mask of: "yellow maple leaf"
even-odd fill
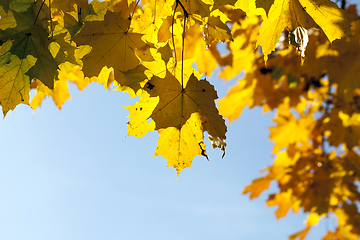
[[[324,44],[319,47],[322,50],[319,55],[319,60],[323,62],[324,68],[328,69],[329,82],[337,85],[337,92],[339,100],[343,100],[347,103],[350,103],[354,101],[354,91],[356,88],[360,88],[360,85],[358,79],[358,70],[360,67],[360,62],[359,58],[360,50],[360,21],[352,21],[351,34],[355,37],[347,39],[342,39],[334,41],[332,45],[326,45]]]
[[[274,127],[270,127],[270,139],[275,142],[275,146],[273,148],[273,154],[277,153],[281,148],[286,147],[290,144],[294,143],[297,145],[301,144],[305,146],[310,144],[307,140],[311,138],[311,134],[316,122],[311,116],[304,117],[298,120],[292,115],[286,116],[278,115],[274,120],[278,125]]]
[[[226,126],[224,120],[219,114],[214,103],[217,95],[213,87],[205,80],[198,80],[193,74],[181,84],[177,78],[168,71],[164,79],[154,76],[144,86],[143,91],[148,92],[143,94],[140,102],[132,106],[127,107],[131,116],[137,116],[134,120],[131,119],[129,123],[131,131],[129,134],[136,136],[141,136],[152,130],[154,126],[152,120],[155,124],[155,129],[160,133],[158,145],[155,155],[159,155],[166,158],[169,166],[174,166],[177,170],[178,175],[183,168],[189,167],[194,156],[199,155],[207,156],[204,141],[203,132],[207,130],[213,148],[219,148],[224,151],[226,146],[225,139]]]
[[[344,135],[344,140],[348,148],[351,149],[355,146],[359,146],[360,136],[360,115],[359,113],[355,113],[350,116],[346,114],[341,111],[339,111],[339,117],[342,121],[343,126],[345,127],[345,131],[343,131]]]
[[[202,33],[201,34],[201,29],[199,25],[195,24],[186,29],[184,48],[184,55],[183,60],[186,61],[186,59],[196,59],[196,63],[198,67],[199,72],[204,73],[210,77],[212,71],[217,67],[217,63],[212,53],[206,47],[206,42],[204,41],[204,37]],[[181,57],[182,49],[182,38],[178,36],[175,36],[175,44],[177,60]],[[217,47],[213,45],[209,47]],[[173,53],[171,50],[171,57]],[[177,29],[180,26],[176,26]],[[155,71],[156,74],[159,71]]]
[[[68,85],[66,80],[61,80],[55,81],[53,91],[51,90],[41,82],[42,81],[37,80],[36,94],[32,99],[30,105],[33,109],[35,111],[37,107],[39,107],[46,96],[48,97],[51,96],[51,97],[58,108],[60,110],[65,101],[71,98],[69,92]]]
[[[285,28],[289,30],[293,30],[299,26],[303,27],[307,29],[318,26],[322,29],[330,41],[334,41],[335,39],[339,39],[346,36],[350,36],[350,25],[347,14],[334,3],[329,0],[275,0],[269,9],[268,18],[265,18],[261,26],[257,43],[257,45],[261,45],[266,61],[268,56],[275,48],[276,44]]]
[[[257,81],[256,80],[250,81],[244,79],[238,81],[238,84],[231,88],[227,94],[225,98],[221,99],[219,102],[219,111],[225,118],[229,118],[230,122],[238,118],[240,115],[244,107],[247,106],[252,107],[254,102],[254,97],[255,89]],[[251,75],[247,73],[246,78],[247,78]]]
[[[305,239],[305,238],[308,233],[310,229],[310,227],[306,227],[305,229],[290,236],[289,235],[289,240],[301,240]]]
[[[250,193],[250,198],[252,199],[258,197],[264,190],[268,189],[272,180],[274,180],[269,174],[265,176],[254,180],[253,179],[252,183],[245,188],[242,193]]]
[[[203,18],[210,16],[210,7],[213,3],[213,1],[211,0],[180,0],[180,1],[189,15],[197,15]],[[177,11],[182,11],[182,8],[181,10],[179,6],[178,8]]]
[[[45,3],[49,5],[49,7],[58,9],[64,12],[71,12],[77,10],[77,7],[84,9],[89,8],[89,5],[87,0],[51,0],[50,3]]]
[[[234,42],[229,42],[227,47],[230,52],[231,53],[227,56],[231,59],[230,63],[226,63],[224,68],[218,76],[226,79],[230,79],[234,77],[242,71],[248,72],[252,71],[254,64],[255,60],[258,56],[255,49],[256,45],[256,40],[258,36],[259,26],[259,18],[256,16],[251,16],[244,19],[239,20],[240,23],[236,22],[233,23],[232,31],[234,38]]]
[[[82,44],[91,45],[92,49],[90,53],[84,56],[82,60],[84,64],[83,71],[87,77],[97,76],[100,72],[103,66],[112,67],[115,69],[115,80],[117,75],[117,71],[126,71],[135,68],[140,62],[135,52],[138,51],[145,53],[147,46],[141,39],[141,34],[132,32],[130,28],[130,20],[122,17],[121,13],[108,12],[105,16],[103,21],[96,21],[86,22],[81,32],[76,35],[73,40],[78,44]]]
[[[221,20],[220,16],[210,16],[205,23],[203,30],[204,37],[207,46],[210,46],[213,41],[223,42],[228,41],[233,41],[230,28]]]
[[[351,27],[348,14],[343,10],[339,8],[337,4],[329,0],[299,0],[303,11],[305,10],[314,21],[324,32],[327,37],[331,42],[336,39],[340,39],[346,36],[350,36],[350,27]]]
[[[169,16],[172,16],[174,12],[174,8],[175,0],[157,0],[155,1],[147,0],[145,1],[144,2],[145,8],[149,8],[152,9],[154,17],[159,18],[165,18]],[[146,2],[146,6],[145,4]]]
[[[352,149],[354,147],[359,145],[360,137],[360,114],[356,113],[350,114],[345,113],[342,111],[336,110],[332,110],[328,117],[323,120],[323,124],[322,128],[325,132],[328,137],[329,143],[334,146],[337,146],[341,144],[345,144],[348,149]]]
[[[159,138],[157,148],[154,156],[162,156],[167,159],[168,166],[176,167],[177,175],[178,176],[181,170],[188,167],[191,168],[191,163],[193,159],[196,155],[203,155],[208,159],[204,142],[203,131],[204,131],[201,126],[203,122],[202,118],[199,113],[196,112],[191,114],[190,118],[187,119],[185,123],[180,129],[176,127],[168,127],[164,129],[159,129]]]
[[[116,81],[115,85],[118,87],[114,90],[125,91],[132,97],[136,96],[136,95],[139,90],[149,78],[152,75],[148,69],[146,68],[141,64],[136,67],[125,72],[119,72]]]
[[[149,42],[155,44],[156,44],[158,40],[157,35],[158,35],[158,31],[162,24],[162,19],[154,15],[154,10],[146,5],[145,10],[143,13],[140,9],[140,14],[133,16],[131,23],[131,28],[132,26],[134,32],[141,33],[142,35],[143,33],[142,38],[144,42]]]
[[[129,120],[127,128],[128,132],[127,136],[134,136],[139,138],[143,136],[147,133],[155,130],[155,123],[150,117],[153,111],[157,105],[159,101],[159,97],[150,97],[150,94],[143,90],[139,101],[132,105],[125,107],[123,107],[129,111],[130,122]]]
[[[295,212],[299,211],[300,205],[300,201],[296,200],[298,199],[292,195],[292,191],[293,190],[289,189],[285,192],[278,192],[280,193],[270,195],[269,198],[266,203],[269,207],[270,206],[278,205],[278,208],[275,214],[278,219],[287,215],[287,212],[291,209]]]

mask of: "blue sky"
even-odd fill
[[[154,131],[140,139],[126,136],[127,111],[121,107],[134,103],[135,99],[130,99],[126,93],[105,91],[103,87],[93,83],[80,93],[74,85],[70,86],[72,99],[65,103],[62,110],[58,110],[50,99],[45,100],[42,105],[34,114],[28,106],[20,105],[0,122],[0,240],[77,240],[154,239],[158,240],[237,239],[251,240],[264,239],[277,240],[286,239],[291,234],[302,229],[305,215],[288,213],[288,217],[277,220],[274,213],[276,209],[265,206],[266,194],[252,201],[240,193],[251,180],[259,176],[260,170],[269,165],[272,160],[271,151],[272,143],[268,141],[270,120],[274,113],[263,114],[260,109],[245,110],[240,119],[228,126],[226,157],[221,159],[222,151],[211,151],[211,146],[207,140],[209,162],[200,155],[193,160],[192,168],[183,170],[177,180],[175,169],[166,167],[166,160],[161,157],[152,158],[156,148],[158,134]],[[327,229],[334,227],[335,219],[330,218],[321,221],[318,227],[313,229],[307,239],[320,239]],[[216,87],[220,96],[224,96],[230,83],[224,87],[223,82],[214,78],[210,80]],[[277,185],[273,184],[269,192],[274,192]]]

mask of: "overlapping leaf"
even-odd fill
[[[198,80],[193,73],[183,84],[185,87],[182,86],[180,81],[168,71],[165,78],[153,77],[146,83],[144,89],[145,93],[141,97],[140,102],[128,107],[131,119],[128,125],[129,135],[140,137],[150,131],[155,130],[159,132],[159,140],[157,149],[155,155],[159,155],[164,157],[168,160],[168,165],[177,168],[178,175],[183,168],[189,167],[194,156],[198,155],[202,155],[207,157],[203,134],[204,130],[208,132],[210,140],[214,148],[219,148],[225,151],[225,137],[226,127],[223,118],[219,115],[214,103],[214,101],[217,97],[215,90],[206,80]]]
[[[25,59],[19,59],[18,56],[14,55],[10,53],[10,49],[12,45],[12,41],[8,41],[1,46],[0,51],[0,104],[2,108],[4,115],[5,116],[8,111],[13,109],[20,103],[28,104],[29,100],[30,82],[30,78],[26,74],[32,66],[34,66],[36,59],[29,54]]]
[[[124,72],[137,66],[140,62],[134,51],[144,51],[147,49],[147,45],[141,40],[141,34],[132,32],[130,28],[130,20],[122,17],[121,13],[108,12],[105,16],[104,21],[98,21],[86,22],[85,25],[81,31],[73,40],[79,45],[90,45],[92,48],[91,52],[85,56],[82,60],[84,64],[83,70],[86,76],[95,76],[99,74],[103,66],[112,67],[115,69],[115,79],[117,75],[117,71],[121,71]]]
[[[274,180],[278,183],[279,191],[270,195],[266,205],[279,207],[275,214],[279,218],[285,216],[290,210],[297,211],[300,207],[309,214],[305,229],[292,235],[291,239],[304,238],[315,223],[325,214],[332,212],[339,218],[336,230],[327,232],[327,237],[357,239],[360,233],[359,212],[356,205],[360,200],[360,194],[355,183],[360,179],[360,163],[358,149],[360,141],[359,128],[360,101],[359,68],[359,23],[355,7],[351,7],[345,12],[328,0],[246,0],[242,1],[224,0],[152,0],[138,1],[114,0],[89,2],[81,0],[59,1],[7,0],[0,3],[0,103],[5,114],[19,103],[29,104],[29,87],[36,88],[37,93],[30,104],[35,110],[45,96],[51,96],[59,109],[69,96],[68,81],[73,82],[82,90],[92,82],[98,82],[108,89],[113,81],[117,90],[126,91],[131,96],[140,96],[140,101],[126,108],[129,112],[128,135],[140,137],[151,131],[158,130],[159,140],[155,154],[166,158],[169,166],[176,167],[178,175],[182,169],[191,166],[191,162],[196,155],[207,156],[204,135],[206,131],[214,147],[224,150],[226,126],[214,103],[217,95],[213,87],[205,80],[198,80],[200,75],[192,68],[195,62],[200,72],[211,76],[214,69],[221,65],[220,77],[226,79],[241,78],[220,103],[220,112],[232,121],[239,117],[244,107],[261,106],[264,111],[276,110],[275,125],[270,128],[270,138],[275,144],[272,152],[276,154],[274,163],[264,170],[268,174],[256,180],[243,191],[253,198],[259,196]],[[303,30],[290,35],[290,43],[295,45],[309,39],[308,47],[301,46],[302,60],[294,47],[289,46],[289,32],[295,29]],[[220,51],[217,42],[227,41],[227,52]]]

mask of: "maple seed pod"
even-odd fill
[[[295,46],[296,48],[300,53],[303,58],[305,57],[305,50],[309,40],[308,34],[306,29],[300,26],[298,26],[295,30],[290,32],[289,35],[289,43]]]

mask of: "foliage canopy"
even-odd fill
[[[275,125],[270,128],[270,139],[274,142],[273,153],[276,157],[274,164],[264,169],[266,175],[254,180],[244,191],[254,198],[267,189],[272,181],[277,181],[279,188],[278,192],[269,196],[267,206],[278,206],[276,213],[277,218],[284,217],[291,208],[295,213],[300,209],[309,213],[305,229],[293,235],[289,239],[303,239],[312,226],[321,218],[331,213],[339,217],[336,231],[329,231],[323,239],[359,239],[360,229],[360,215],[357,205],[360,200],[358,185],[360,174],[359,142],[360,138],[360,19],[353,4],[345,8],[344,0],[340,9],[337,4],[328,0],[137,0],[86,1],[82,0],[7,0],[0,3],[0,100],[4,116],[19,104],[28,104],[35,110],[47,96],[52,98],[59,109],[69,97],[68,81],[74,82],[81,91],[90,83],[97,82],[107,88],[127,92],[131,97],[139,96],[140,100],[133,105],[125,107],[129,112],[128,135],[140,138],[149,132],[157,130],[159,134],[158,145],[155,154],[166,158],[168,165],[176,168],[178,175],[183,168],[190,167],[193,158],[198,154],[208,158],[203,133],[207,132],[213,148],[220,148],[225,153],[226,126],[223,116],[231,122],[239,117],[244,107],[260,106],[265,111],[276,110]],[[211,75],[214,69],[221,67],[219,78],[227,79],[239,78],[238,82],[216,106],[215,101],[218,97],[214,88],[201,74]],[[217,45],[226,43],[227,53],[219,52]],[[36,95],[30,100],[29,93],[31,89],[36,89]]]

